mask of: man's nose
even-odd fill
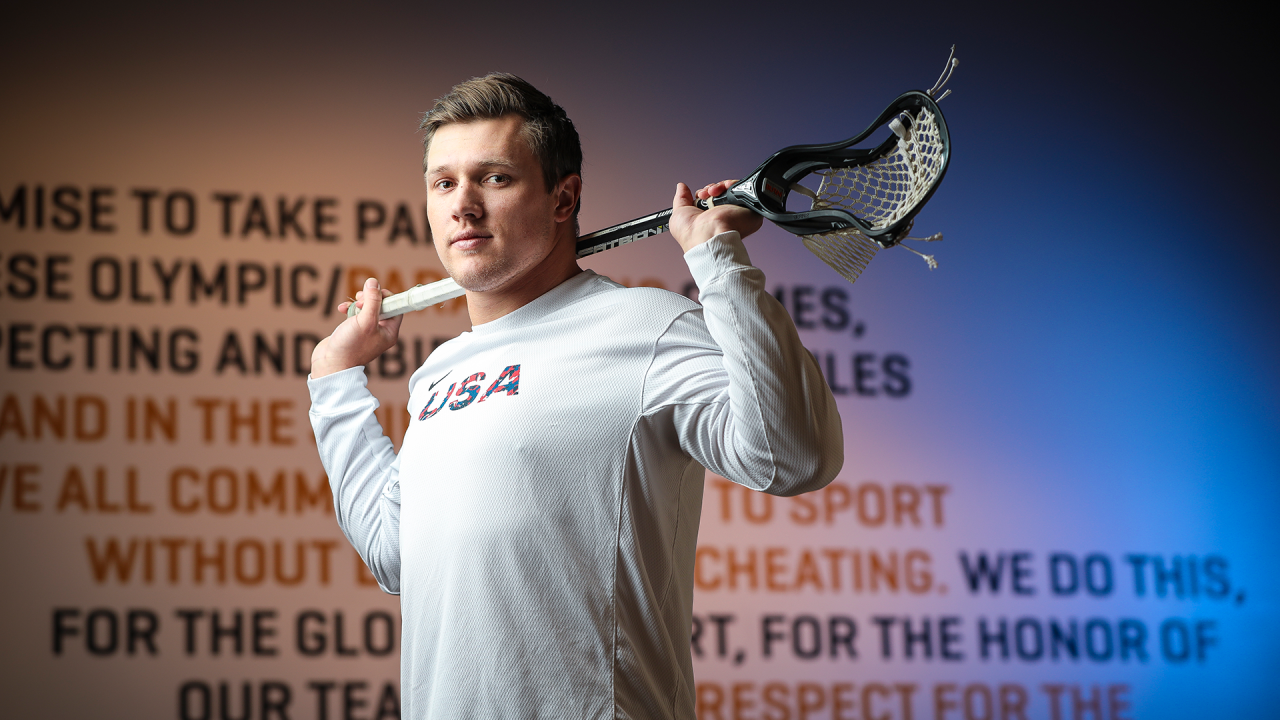
[[[467,219],[478,219],[484,215],[483,209],[482,194],[478,185],[471,182],[462,182],[453,194],[452,200],[455,202],[452,212],[454,219],[460,221]]]

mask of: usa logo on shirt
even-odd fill
[[[486,377],[484,372],[474,373],[460,383],[456,382],[450,385],[443,398],[435,405],[436,399],[440,393],[439,389],[432,393],[418,417],[420,421],[433,417],[447,406],[450,411],[460,410],[475,402],[484,402],[496,393],[505,391],[506,395],[517,395],[520,376],[520,364],[514,364],[506,367],[481,396],[480,390]]]

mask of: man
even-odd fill
[[[362,308],[315,348],[310,385],[316,440],[332,486],[339,524],[386,591],[402,594],[402,709],[407,718],[694,718],[694,686],[689,645],[694,557],[705,467],[751,488],[791,495],[827,485],[842,464],[842,434],[834,400],[784,310],[765,290],[763,275],[750,264],[740,239],[761,227],[759,216],[731,205],[700,212],[688,187],[678,184],[670,227],[700,288],[702,307],[679,295],[652,288],[628,289],[577,266],[574,250],[582,157],[576,132],[562,109],[522,79],[499,73],[459,84],[423,118],[428,218],[437,252],[450,275],[465,289],[473,329],[437,348],[410,380],[410,426],[398,456],[376,421],[362,366],[394,343],[402,319],[377,320],[383,292],[371,278],[355,301]],[[722,194],[729,182],[700,189],[698,198]]]

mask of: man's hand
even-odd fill
[[[390,291],[379,288],[378,280],[370,278],[366,282],[363,290],[357,293],[355,304],[362,309],[354,316],[346,318],[331,334],[317,345],[313,352],[311,364],[311,378],[318,378],[349,368],[364,365],[376,358],[386,350],[395,345],[403,315],[379,321],[381,303],[383,298],[390,295]],[[344,315],[350,303],[344,302],[338,306],[338,312]]]
[[[761,216],[745,208],[729,205],[716,206],[705,211],[696,208],[694,195],[684,183],[678,183],[673,201],[673,210],[670,221],[670,231],[685,252],[703,243],[721,232],[736,230],[744,238],[761,227],[763,220]],[[696,199],[714,198],[723,195],[737,180],[728,180],[708,185],[697,191]]]

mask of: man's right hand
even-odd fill
[[[705,186],[695,194],[683,183],[678,183],[673,201],[669,227],[671,234],[680,245],[683,251],[687,252],[718,234],[727,231],[737,231],[742,239],[760,229],[764,218],[747,208],[732,205],[719,205],[705,211],[696,208],[695,200],[719,197],[728,191],[737,181],[726,180]]]
[[[346,318],[333,332],[330,336],[318,343],[313,352],[311,362],[311,378],[317,378],[353,367],[365,365],[395,345],[403,315],[379,321],[382,298],[391,295],[389,290],[380,289],[377,279],[371,278],[366,281],[363,290],[357,293],[355,302],[360,311],[354,316]],[[349,303],[345,302],[338,306],[339,313],[345,316]]]

